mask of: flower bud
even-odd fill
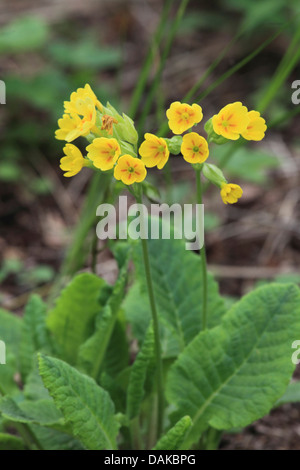
[[[182,136],[174,136],[170,139],[166,138],[165,139],[166,142],[170,153],[174,155],[177,155],[181,153],[181,149],[182,141],[183,140]]]
[[[221,169],[216,166],[217,165],[205,163],[203,165],[202,171],[204,176],[212,183],[220,187],[221,187],[222,183],[226,183],[226,180]]]

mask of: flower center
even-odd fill
[[[163,145],[160,145],[157,149],[157,150],[159,153],[163,153],[165,149]]]
[[[229,122],[227,121],[222,121],[222,126],[225,128],[229,126]]]
[[[186,120],[189,119],[189,114],[186,112],[185,111],[182,115],[182,118]]]
[[[133,167],[128,167],[128,172],[130,173],[134,173],[134,171],[135,171]]]
[[[199,147],[198,146],[194,146],[193,148],[193,152],[197,153],[198,151],[199,153]]]

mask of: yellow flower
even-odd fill
[[[172,103],[166,114],[169,121],[168,123],[170,128],[174,134],[181,134],[201,121],[203,117],[202,109],[199,105],[195,104],[191,106],[187,104],[176,101]]]
[[[95,167],[104,171],[111,169],[114,165],[120,155],[121,151],[120,146],[117,140],[113,138],[110,139],[102,137],[94,139],[92,143],[87,148],[88,153],[87,155],[90,160],[92,160],[93,164]]]
[[[87,136],[95,125],[96,116],[95,107],[91,108],[83,106],[84,111],[87,113],[81,118],[76,114],[64,114],[62,118],[58,120],[59,129],[55,133],[57,140],[64,140],[68,142],[71,142],[80,136]]]
[[[249,111],[248,114],[249,122],[245,131],[243,132],[242,133],[242,137],[247,140],[250,140],[259,141],[263,139],[265,135],[265,132],[267,128],[265,121],[260,115],[261,114],[257,111]]]
[[[224,204],[231,204],[236,203],[238,199],[242,196],[243,192],[242,188],[239,185],[235,184],[227,183],[223,182],[221,185],[221,191],[220,193]]]
[[[119,158],[114,170],[114,176],[117,180],[121,180],[125,185],[130,185],[136,182],[140,182],[144,180],[146,176],[147,172],[144,164],[141,160],[130,155],[124,155]]]
[[[89,84],[86,84],[84,88],[78,88],[77,91],[72,93],[70,97],[70,101],[66,101],[64,102],[65,112],[69,114],[76,113],[78,112],[76,104],[78,100],[84,100],[87,98],[91,99],[93,105],[97,107],[101,112],[103,108],[102,105],[91,88]]]
[[[145,141],[140,145],[139,152],[142,158],[142,162],[144,163],[146,167],[152,167],[156,166],[160,169],[162,169],[168,160],[170,152],[169,151],[165,140],[154,135],[150,133],[146,133],[144,137],[145,137]]]
[[[228,105],[221,109],[219,113],[213,116],[212,120],[213,128],[216,134],[221,135],[226,138],[232,140],[238,140],[240,136],[246,129],[249,123],[248,111],[246,107],[240,102],[235,102]]]
[[[65,171],[64,176],[69,177],[73,176],[79,173],[86,162],[82,155],[81,151],[73,144],[67,144],[64,148],[65,157],[61,158],[60,163],[60,168]]]
[[[190,163],[202,163],[208,158],[209,154],[208,144],[205,138],[194,132],[183,135],[183,141],[181,147],[181,152],[185,160]]]

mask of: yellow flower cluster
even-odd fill
[[[263,139],[267,127],[265,121],[258,111],[250,111],[240,102],[230,103],[223,108],[206,123],[205,128],[208,135],[208,141],[202,136],[196,132],[191,132],[191,128],[201,122],[203,115],[201,106],[195,103],[191,105],[177,101],[172,103],[166,113],[168,120],[169,127],[175,135],[172,139],[165,139],[150,133],[146,133],[138,151],[141,158],[137,156],[136,138],[133,148],[129,143],[136,132],[132,121],[125,115],[121,116],[108,104],[105,108],[97,98],[90,86],[86,85],[72,93],[69,101],[64,102],[64,115],[58,122],[59,128],[56,132],[56,138],[68,142],[64,148],[65,156],[61,159],[60,166],[66,177],[74,176],[85,166],[93,167],[102,171],[113,170],[115,179],[121,181],[127,185],[142,182],[146,177],[147,173],[146,168],[156,167],[161,170],[168,161],[171,152],[176,154],[180,153],[187,162],[203,167],[203,174],[212,182],[220,187],[222,200],[226,204],[236,203],[243,193],[242,189],[237,184],[227,183],[223,174],[215,165],[205,163],[209,155],[209,142],[223,143],[227,140],[236,140],[242,137],[247,140],[259,141]],[[87,154],[85,158],[79,149],[72,142],[80,136],[87,137],[90,143],[86,148]],[[128,130],[126,123],[132,127]]]
[[[166,114],[168,119],[168,123],[170,128],[174,134],[181,134],[200,122],[203,117],[202,109],[199,105],[195,104],[190,105],[176,101],[172,103]],[[208,158],[209,154],[208,143],[205,138],[194,132],[184,135],[181,147],[181,152],[184,158],[187,162],[195,164],[198,163],[202,163]]]
[[[87,83],[84,88],[80,88],[75,92],[72,93],[69,101],[64,102],[65,113],[62,118],[58,120],[59,129],[56,132],[56,138],[59,140],[63,140],[70,142],[81,136],[86,136],[95,128],[96,118],[96,105],[100,110],[102,106],[97,99],[90,86]]]
[[[121,156],[122,152],[118,140],[112,137],[98,137],[94,138],[91,144],[86,147],[87,155],[85,159],[80,150],[75,145],[70,143],[80,136],[85,137],[92,133],[99,134],[99,130],[96,125],[96,114],[97,110],[103,112],[103,106],[97,98],[90,85],[86,84],[84,88],[80,88],[70,96],[70,100],[64,102],[64,106],[65,112],[62,118],[58,120],[59,129],[56,132],[56,138],[68,142],[64,149],[65,156],[60,160],[60,168],[65,172],[64,177],[70,177],[79,173],[84,166],[92,166],[103,171],[114,169],[114,177],[119,180],[128,185],[143,181],[147,174],[145,164],[138,158],[126,153]],[[102,125],[100,129],[106,131],[109,136],[113,136],[113,125],[118,123],[117,119],[112,116],[103,113],[102,118]]]
[[[220,112],[212,117],[212,126],[214,133],[229,140],[237,140],[241,137],[247,140],[259,141],[264,138],[267,127],[265,121],[260,115],[259,111],[249,111],[240,101],[226,105]],[[203,117],[201,106],[194,104],[190,105],[176,101],[172,104],[166,113],[170,129],[176,134],[181,134],[190,129],[201,121]],[[181,152],[186,161],[193,164],[198,163],[204,163],[209,155],[209,146],[207,140],[196,132],[190,132],[182,137]],[[225,204],[233,204],[242,196],[243,191],[239,185],[228,183],[221,178],[217,182],[221,190],[221,195],[222,199]]]
[[[230,140],[238,140],[241,136],[247,140],[259,141],[264,138],[267,127],[264,120],[258,111],[250,111],[240,102],[235,102],[228,105],[221,109],[219,113],[213,116],[212,121],[214,132]]]

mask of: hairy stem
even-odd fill
[[[149,255],[148,244],[146,238],[144,237],[145,231],[143,215],[141,218],[141,240],[146,280],[151,311],[153,322],[155,345],[155,352],[157,371],[157,384],[158,406],[157,433],[157,438],[159,438],[161,434],[163,426],[164,408],[163,374],[163,370],[160,337],[158,316],[155,299],[152,279]],[[139,204],[142,204],[142,191],[139,189],[136,194],[136,199]]]
[[[202,274],[202,288],[203,286],[202,295],[202,329],[205,330],[207,321],[207,269],[206,256],[205,245],[204,243],[200,251],[201,258]],[[196,173],[197,198],[197,204],[202,204],[202,191],[201,174],[201,170],[197,168]]]

